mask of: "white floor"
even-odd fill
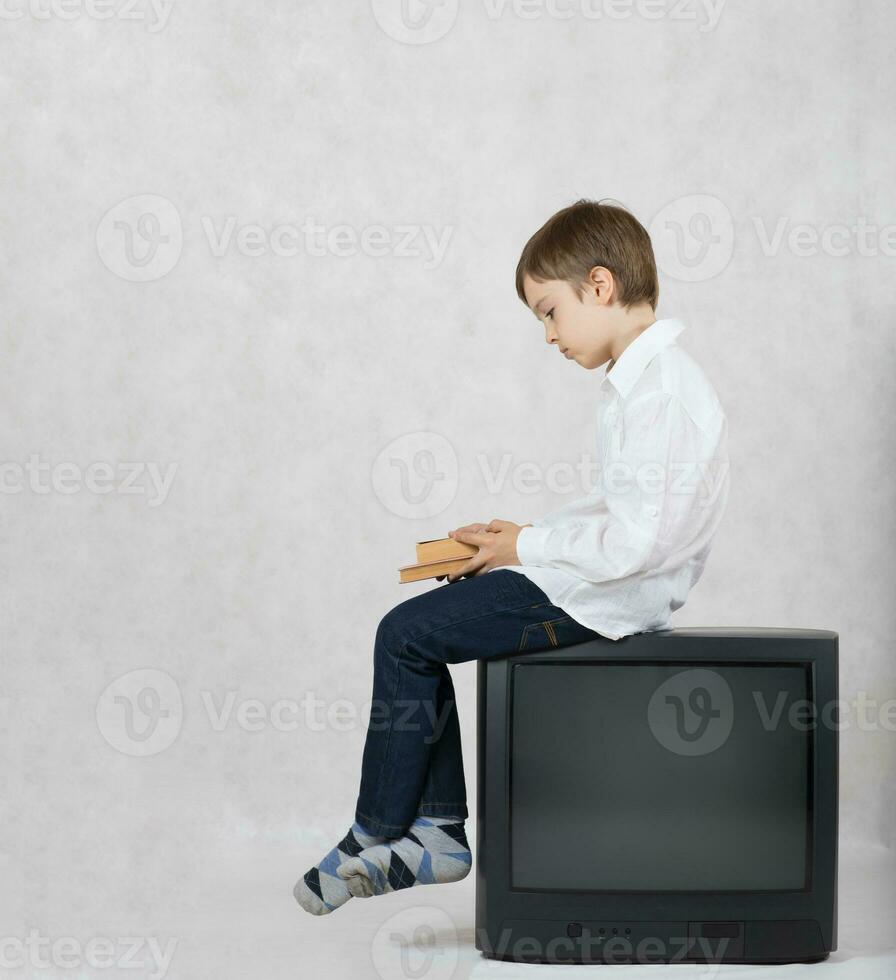
[[[592,974],[601,967],[506,963],[485,958],[473,945],[474,873],[456,884],[419,886],[404,892],[364,899],[354,899],[328,916],[312,917],[296,904],[290,892],[297,877],[322,856],[319,847],[287,848],[282,840],[266,842],[255,838],[240,846],[219,889],[205,895],[195,922],[169,923],[181,939],[168,978],[212,978],[250,977],[271,980],[303,978],[409,980],[460,980],[464,978],[506,978],[556,975],[564,980]],[[896,857],[884,848],[841,845],[839,950],[819,964],[782,966],[628,965],[621,968],[625,978],[698,977],[750,977],[827,980],[888,980],[896,979]]]

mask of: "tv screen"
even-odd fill
[[[626,662],[514,663],[510,695],[510,886],[512,890],[745,892],[796,891],[810,888],[811,768],[813,731],[798,707],[812,697],[807,664]]]

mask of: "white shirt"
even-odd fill
[[[598,386],[599,475],[594,489],[521,530],[516,544],[521,566],[498,566],[526,575],[545,592],[549,599],[581,624],[613,640],[635,633],[671,629],[669,615],[681,606],[701,575],[728,498],[727,419],[714,389],[694,359],[674,342],[684,326],[677,318],[658,319],[631,342],[608,371],[605,364]]]

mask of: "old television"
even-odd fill
[[[667,630],[481,660],[477,665],[477,772],[475,945],[486,957],[524,962],[577,963],[673,962],[778,963],[821,961],[837,948],[838,698],[838,633],[809,629],[693,628]]]

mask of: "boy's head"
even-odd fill
[[[534,234],[523,249],[516,271],[516,289],[520,298],[544,324],[547,343],[556,343],[567,357],[590,369],[600,366],[623,349],[633,337],[654,322],[659,288],[654,254],[648,231],[623,207],[582,199],[556,213]]]

